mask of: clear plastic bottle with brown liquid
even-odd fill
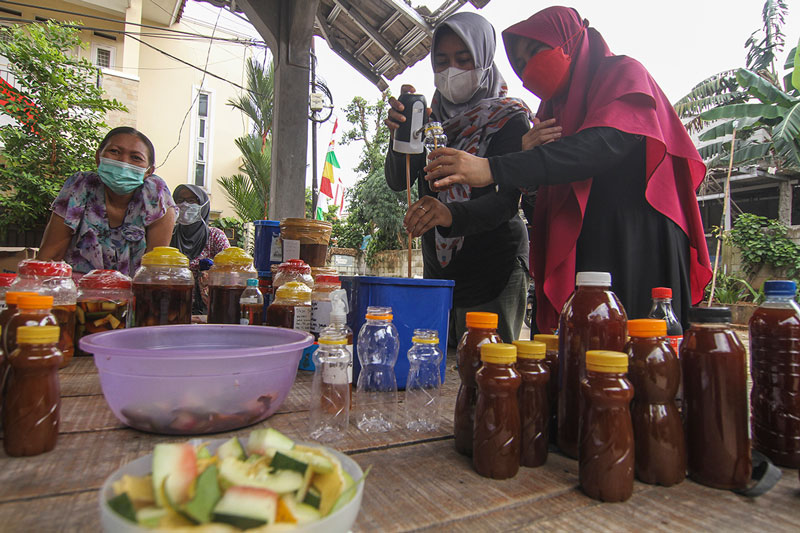
[[[682,420],[675,401],[681,377],[680,363],[669,339],[666,320],[657,319],[629,320],[628,327],[630,338],[626,350],[630,358],[628,376],[634,388],[634,398],[631,408],[635,439],[636,477],[646,483],[670,486],[684,481],[686,474],[686,448]]]
[[[461,381],[456,400],[454,418],[454,438],[456,450],[463,455],[472,456],[475,406],[477,397],[477,388],[475,380],[475,375],[481,364],[480,346],[485,343],[502,343],[502,339],[497,333],[498,316],[494,313],[478,312],[470,312],[466,314],[467,330],[459,341],[456,354],[458,371]]]
[[[18,297],[24,295],[37,295],[37,293],[35,292],[8,291],[6,295],[6,307],[0,314],[0,330],[2,333],[0,346],[5,353],[9,353],[6,340],[8,323],[13,315],[15,315],[18,311]]]
[[[319,347],[314,353],[315,372],[312,380],[311,401],[309,420],[309,432],[312,439],[328,442],[338,440],[344,437],[347,431],[351,406],[351,394],[347,371],[351,357],[346,348],[347,338],[336,330],[324,330],[319,339]]]
[[[546,360],[546,344],[539,342],[518,340],[513,342],[517,349],[517,359],[516,368],[520,375],[522,380],[519,392],[519,404],[521,427],[521,443],[520,466],[535,467],[545,464],[548,454],[550,412],[548,398],[548,390],[550,375],[549,365]]]
[[[683,411],[685,422],[689,477],[699,483],[719,489],[746,489],[751,477],[752,461],[749,433],[746,376],[746,355],[744,347],[730,326],[731,312],[728,307],[692,307],[689,312],[690,328],[685,332],[681,350],[682,374],[684,378],[684,394]]]
[[[51,450],[56,446],[60,417],[60,388],[58,369],[61,364],[62,355],[57,346],[59,339],[59,326],[22,326],[17,331],[18,348],[9,356],[9,373],[3,397],[4,403],[2,415],[4,432],[3,446],[7,455],[16,457],[37,455]]]
[[[580,383],[585,374],[585,352],[591,350],[601,350],[624,351],[627,339],[626,314],[622,305],[611,289],[611,274],[606,272],[579,272],[576,276],[576,290],[565,305],[560,316],[559,329],[559,379],[557,444],[563,454],[573,458],[578,457],[579,391]]]
[[[550,443],[556,443],[557,437],[557,424],[558,410],[557,410],[559,370],[559,345],[558,335],[546,334],[536,334],[532,340],[546,344],[546,360],[550,372],[550,376],[548,382],[548,401],[550,412],[549,428],[548,429]]]
[[[52,312],[53,302],[53,297],[35,294],[31,295],[23,294],[18,297],[17,306],[17,311],[9,320],[4,332],[6,353],[12,353],[18,346],[17,331],[21,326],[44,326],[49,325],[58,326],[58,321]]]
[[[482,367],[476,372],[477,398],[475,410],[473,441],[473,466],[479,475],[495,479],[505,479],[514,477],[519,469],[521,445],[521,428],[518,397],[521,377],[515,368],[517,350],[514,345],[501,343],[483,343],[480,348]]]
[[[634,435],[629,407],[634,393],[632,385],[625,376],[628,366],[628,355],[621,352],[598,350],[586,351],[586,375],[582,380],[580,388],[581,410],[579,432],[579,483],[584,493],[594,499],[607,502],[623,502],[632,495],[634,476]]]
[[[751,401],[753,446],[772,460],[775,464],[792,468],[800,468],[800,309],[795,301],[796,285],[793,281],[771,280],[764,283],[765,300],[754,312],[749,322],[752,386]]]

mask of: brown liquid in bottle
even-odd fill
[[[62,356],[57,347],[58,330],[51,330],[52,338],[46,341],[24,341],[9,357],[10,368],[4,393],[3,422],[4,434],[3,445],[6,453],[10,456],[32,456],[52,450],[57,442],[60,414],[60,385],[57,370],[61,363]]]
[[[767,302],[754,311],[749,324],[750,331],[752,390],[751,398],[753,446],[772,460],[777,465],[800,469],[800,314],[794,301],[772,302],[768,292]]]
[[[191,324],[192,293],[193,285],[164,285],[140,283],[133,282],[135,327],[162,325]]]
[[[549,437],[548,425],[550,414],[548,400],[548,389],[550,374],[547,363],[544,359],[531,359],[518,356],[516,367],[521,377],[521,385],[519,391],[519,404],[521,427],[521,450],[520,465],[528,467],[534,467],[542,465],[547,461]]]
[[[456,400],[454,416],[454,438],[456,450],[467,457],[472,455],[475,408],[477,397],[477,387],[475,379],[475,374],[481,365],[480,354],[480,346],[485,343],[502,343],[502,338],[496,333],[497,321],[497,316],[490,313],[467,313],[467,323],[468,329],[460,341],[457,348],[457,365],[461,382]],[[472,319],[486,325],[483,327],[469,326]]]
[[[681,349],[681,359],[684,381],[684,408],[689,476],[699,483],[719,489],[744,489],[750,480],[752,467],[748,423],[745,350],[739,339],[728,325],[731,315],[728,308],[691,308],[689,318],[692,326],[685,334]]]
[[[547,362],[550,375],[548,382],[548,402],[550,411],[549,428],[548,426],[549,440],[552,443],[556,443],[557,439],[558,401],[559,366],[558,335],[536,334],[533,340],[537,342],[542,342],[546,344],[546,353],[545,358]]]
[[[248,325],[264,325],[264,305],[256,303],[254,304],[240,304],[240,317],[241,315],[240,323]]]
[[[61,368],[67,366],[73,357],[75,352],[76,311],[76,304],[70,305],[55,305],[51,311],[55,317],[60,329],[60,334],[58,347],[62,354],[63,359],[61,364]]]
[[[669,486],[679,483],[685,479],[686,469],[686,449],[682,421],[675,400],[680,382],[680,363],[667,337],[666,323],[662,320],[631,320],[628,324],[631,337],[626,350],[630,357],[628,377],[634,387],[634,398],[631,409],[635,440],[635,455],[636,475],[642,482]]]
[[[578,273],[579,284],[575,292],[565,306],[560,318],[559,329],[559,378],[557,443],[561,451],[569,457],[578,458],[579,385],[585,374],[585,352],[591,350],[601,350],[624,351],[627,334],[626,323],[627,317],[621,304],[610,288],[610,284],[605,286],[581,285],[580,277],[584,274],[598,274],[600,273]]]
[[[634,475],[634,437],[629,406],[634,394],[633,387],[625,377],[624,366],[616,370],[612,367],[603,371],[592,370],[591,364],[580,386],[581,413],[579,431],[579,482],[583,492],[593,499],[609,502],[619,502],[627,500],[632,495]],[[591,351],[586,355],[598,353],[616,353],[623,365],[628,363],[626,354],[617,352],[599,352]]]
[[[326,258],[328,246],[327,244],[307,244],[300,242],[299,253],[300,259],[302,260],[310,266],[315,267],[324,267]]]
[[[520,462],[521,428],[518,399],[521,378],[514,366],[516,350],[513,345],[504,344],[484,343],[482,353],[482,365],[475,376],[478,391],[475,413],[473,440],[473,465],[477,473],[482,476],[497,479],[505,479],[513,477],[517,474]],[[491,362],[487,357],[487,351],[494,352],[497,347],[511,354],[504,362]]]
[[[7,353],[11,353],[18,348],[17,335],[17,331],[19,327],[28,326],[59,326],[56,318],[50,311],[50,309],[18,309],[16,314],[12,316],[7,325],[4,334],[6,341]]]
[[[240,307],[240,298],[246,286],[209,286],[209,293],[208,313],[207,322],[210,324],[239,324],[241,316]]]

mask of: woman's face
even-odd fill
[[[182,187],[176,192],[175,199],[176,203],[180,203],[185,202],[191,204],[199,204],[200,202],[198,197],[187,187]]]
[[[552,49],[553,48],[539,41],[519,36],[516,36],[512,41],[508,51],[509,53],[509,61],[515,72],[520,76],[529,60],[535,55],[543,51]]]
[[[474,70],[475,66],[473,58],[469,50],[461,38],[451,31],[443,31],[436,39],[436,43],[434,53],[434,73],[442,72],[451,66],[462,70]]]
[[[96,152],[96,163],[99,164],[99,158],[104,157],[148,169],[145,175],[149,176],[153,170],[149,159],[147,146],[139,137],[129,134],[118,134],[111,138],[101,151]]]

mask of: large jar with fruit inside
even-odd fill
[[[78,281],[78,291],[76,313],[76,332],[75,336],[76,348],[79,355],[88,355],[79,348],[79,340],[86,335],[130,327],[132,301],[133,297],[131,278],[116,270],[97,269],[89,272]]]
[[[137,327],[144,326],[187,324],[191,323],[192,301],[192,294],[194,286],[194,278],[189,266],[189,259],[174,247],[156,247],[142,257],[141,266],[133,277],[133,325]]]
[[[62,366],[66,366],[73,357],[75,349],[74,332],[75,334],[77,287],[72,276],[72,267],[64,261],[47,261],[28,259],[20,262],[18,266],[18,275],[7,290],[21,292],[33,292],[53,297],[53,307],[51,312],[56,318],[60,331],[58,349],[62,352],[63,358]]]
[[[248,279],[256,279],[258,274],[254,267],[253,258],[242,249],[237,247],[230,247],[215,255],[214,264],[209,271],[208,276],[209,293],[208,314],[207,323],[212,324],[240,324],[240,300],[242,293],[245,289]]]

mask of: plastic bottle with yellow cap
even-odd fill
[[[239,324],[241,316],[240,299],[249,279],[257,279],[258,274],[253,265],[253,258],[244,249],[237,247],[230,247],[217,254],[214,258],[214,263],[208,273],[209,298],[207,322],[211,324]]]
[[[5,329],[4,335],[5,339],[5,349],[6,353],[11,354],[18,346],[17,334],[18,329],[23,326],[58,326],[58,321],[52,312],[53,302],[53,297],[37,294],[20,294],[17,300],[17,311],[10,319]]]
[[[3,417],[4,440],[3,445],[6,454],[10,456],[33,456],[52,450],[56,446],[60,417],[60,387],[58,371],[63,356],[57,346],[59,338],[59,326],[50,326],[20,326],[17,331],[18,348],[9,356],[9,369],[4,396]]]
[[[461,383],[457,394],[454,417],[454,439],[456,450],[463,455],[472,456],[472,452],[475,410],[477,395],[477,386],[475,380],[475,375],[481,364],[480,346],[486,343],[503,343],[502,338],[497,334],[498,314],[482,312],[467,312],[466,317],[467,330],[459,341],[456,353],[458,370]]]
[[[659,319],[638,319],[628,321],[629,340],[626,347],[629,358],[628,377],[634,388],[634,398],[631,409],[635,441],[635,455],[636,475],[642,482],[669,486],[684,481],[687,465],[685,438],[682,421],[675,400],[681,378],[680,363],[667,335],[667,321]]]
[[[6,301],[7,307],[0,314],[0,332],[2,330],[0,346],[6,354],[10,353],[7,348],[6,337],[7,339],[7,327],[10,320],[18,311],[18,298],[22,295],[36,295],[36,292],[18,291],[10,291],[6,293]]]
[[[311,313],[311,289],[306,285],[297,281],[290,281],[277,289],[273,303],[267,309],[265,325],[305,331],[310,331]]]
[[[512,344],[496,343],[484,343],[480,348],[482,365],[475,377],[478,391],[475,412],[472,455],[474,468],[479,475],[495,479],[505,479],[514,477],[518,471],[520,463],[521,439],[521,428],[518,398],[521,377],[515,368],[517,357],[517,347]]]
[[[536,467],[545,463],[548,455],[550,410],[549,406],[548,389],[550,378],[549,366],[546,360],[546,346],[543,342],[517,340],[512,343],[517,347],[517,359],[516,368],[522,378],[519,395],[519,404],[521,427],[521,466]]]
[[[548,334],[535,334],[533,340],[537,342],[543,342],[546,346],[546,359],[550,373],[550,377],[548,383],[548,399],[550,411],[549,432],[549,438],[550,442],[555,444],[557,439],[558,394],[559,366],[559,340],[558,335]]]
[[[133,323],[135,327],[162,325],[185,324],[191,323],[192,303],[194,278],[189,266],[189,259],[174,247],[156,247],[151,251],[143,255],[140,267],[133,277],[133,310],[134,318]]]
[[[633,387],[625,376],[628,369],[628,354],[619,351],[591,350],[586,352],[586,375],[581,382],[580,390],[581,410],[578,436],[579,450],[579,483],[584,493],[593,499],[609,502],[619,502],[627,500],[632,495],[634,475],[634,437],[629,406],[634,394]]]
[[[351,356],[346,347],[347,338],[341,332],[324,330],[318,341],[319,347],[313,354],[315,368],[312,382],[310,416],[310,438],[325,442],[339,440],[345,436],[349,422],[350,404],[351,398],[348,372]]]
[[[357,338],[357,353],[361,366],[357,380],[356,401],[356,426],[364,432],[383,432],[391,430],[397,422],[397,409],[398,397],[396,377],[394,367],[399,353],[399,335],[396,327],[392,322],[393,316],[391,307],[368,306],[366,313],[366,320],[359,331]]]
[[[407,353],[409,364],[409,371],[406,384],[405,395],[406,424],[408,429],[420,432],[435,431],[440,425],[441,385],[440,363],[444,354],[439,347],[439,338],[437,330],[415,329],[412,340],[412,346]]]

